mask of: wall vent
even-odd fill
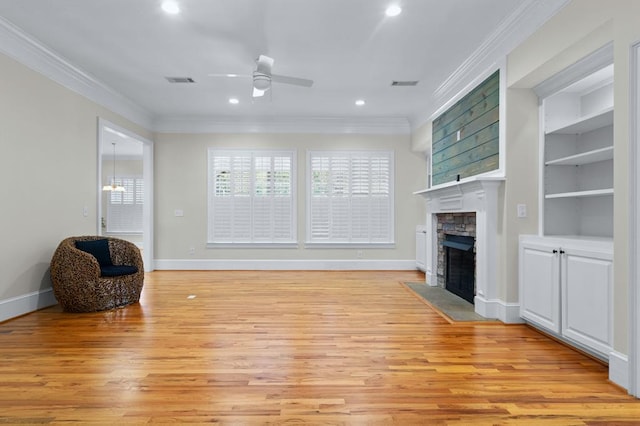
[[[192,78],[188,77],[165,77],[169,83],[195,83],[195,82]]]
[[[418,81],[392,81],[391,86],[416,86],[418,83]]]

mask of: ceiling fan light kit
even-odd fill
[[[271,85],[271,79],[270,75],[265,74],[255,71],[253,77],[253,87],[260,91],[266,91],[270,89]]]
[[[272,68],[274,64],[274,59],[265,55],[259,55],[255,61],[256,67],[251,75],[233,73],[217,74],[213,73],[208,76],[215,77],[228,77],[226,78],[248,77],[252,77],[252,98],[263,97],[267,91],[271,91],[272,82],[286,84],[303,87],[313,87],[313,80],[295,77],[272,74]]]

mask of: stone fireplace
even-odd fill
[[[443,281],[438,279],[440,274],[444,277],[444,260],[439,252],[445,233],[475,236],[475,295],[473,299],[476,313],[487,318],[498,318],[505,322],[512,322],[510,317],[518,318],[517,306],[512,313],[509,307],[498,298],[497,278],[498,270],[498,192],[504,178],[496,177],[473,177],[417,192],[427,199],[427,210],[426,227],[427,233],[426,278],[427,284],[433,286],[444,286]],[[439,217],[442,229],[439,236]]]
[[[437,226],[437,245],[438,249],[437,258],[437,286],[445,288],[446,264],[446,247],[443,245],[447,235],[474,237],[476,236],[475,227],[475,212],[467,212],[465,213],[444,213],[436,214]]]
[[[464,213],[444,213],[436,214],[437,222],[437,285],[459,296],[473,304],[475,293],[475,233],[476,216],[474,212],[466,212]]]

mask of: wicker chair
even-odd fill
[[[133,243],[116,238],[96,236],[67,237],[60,243],[53,256],[50,270],[54,294],[64,311],[71,312],[92,312],[106,310],[124,306],[139,301],[144,279],[144,270],[140,251]],[[91,254],[76,247],[76,242],[89,242],[106,238],[108,242],[108,249],[115,272],[111,271],[111,276],[105,276],[96,257]],[[120,276],[117,271],[123,265],[135,266],[135,272]]]

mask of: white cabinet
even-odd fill
[[[560,256],[561,263],[562,335],[567,337],[607,356],[611,350],[613,342],[613,293],[613,261],[612,248],[597,251],[589,248],[567,247]]]
[[[550,235],[612,237],[613,231],[613,65],[609,65],[542,99],[541,108],[543,183],[542,206],[543,234]]]
[[[550,331],[557,333],[561,332],[560,315],[560,272],[558,258],[558,248],[532,240],[521,242],[520,251],[520,316]]]
[[[612,325],[613,301],[612,297],[613,281],[613,246],[611,241],[584,240],[567,238],[555,238],[535,236],[521,236],[519,252],[520,270],[520,316],[528,322],[547,331],[568,342],[592,353],[606,360],[612,347],[613,331]]]
[[[426,271],[426,254],[427,250],[426,243],[427,245],[426,230],[426,226],[422,225],[416,227],[416,268],[424,272]]]

